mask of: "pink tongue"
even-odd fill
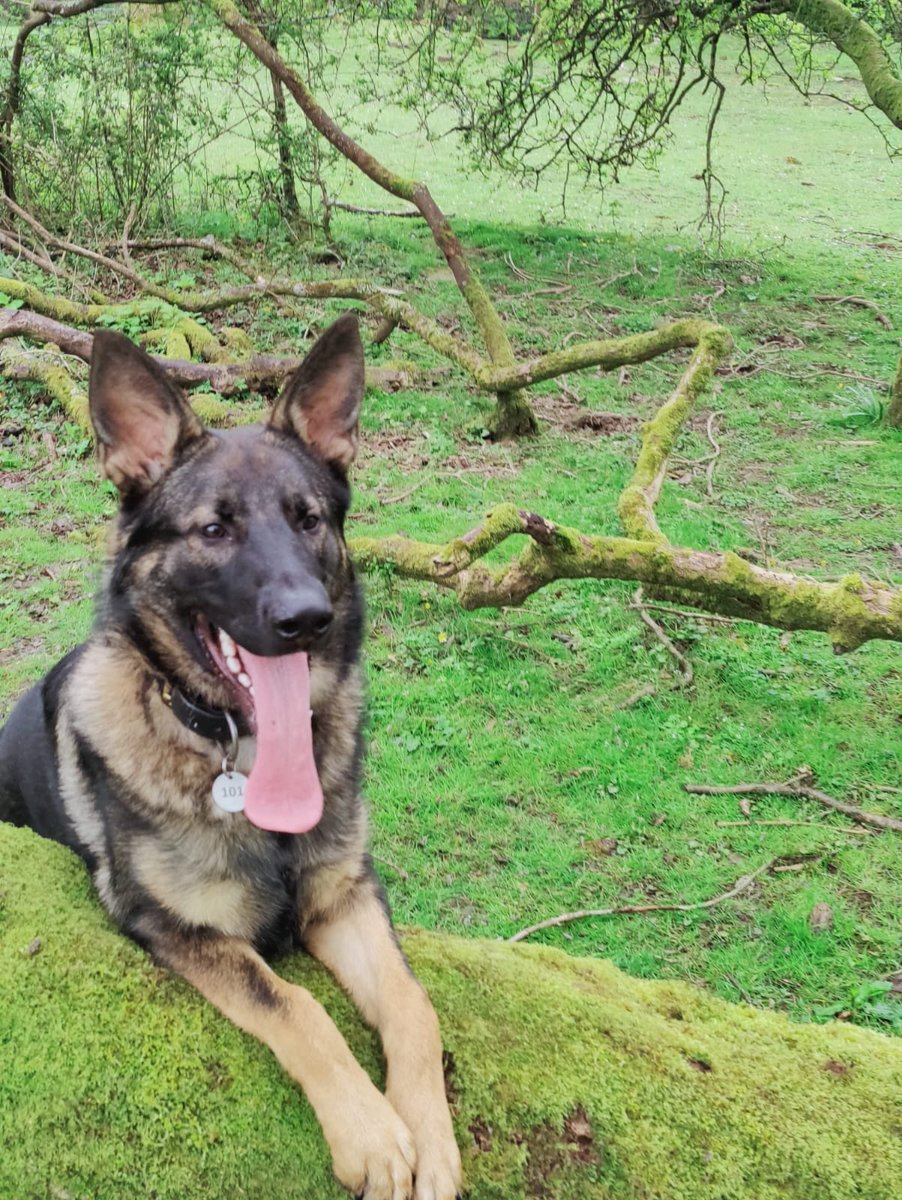
[[[256,757],[245,792],[245,814],[252,823],[265,830],[303,834],[317,825],[323,813],[323,796],[314,760],[311,722],[309,661],[306,652],[273,657],[258,657],[239,646],[240,659],[253,684],[257,731]]]

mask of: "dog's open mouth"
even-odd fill
[[[306,833],[317,825],[323,812],[323,797],[314,759],[310,683],[309,657],[304,651],[267,658],[253,654],[236,643],[227,632],[214,626],[204,618],[197,618],[198,635],[219,673],[224,677],[256,736],[256,754],[245,791],[245,816],[262,829],[291,833]]]

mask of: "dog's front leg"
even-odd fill
[[[342,896],[331,911],[321,915],[304,930],[304,941],[311,953],[322,961],[350,993],[368,1022],[379,1030],[387,1063],[386,1096],[413,1133],[417,1156],[415,1200],[454,1200],[461,1186],[461,1166],[445,1092],[439,1022],[427,995],[413,975],[399,947],[377,881],[370,876]]]
[[[206,931],[189,934],[171,929],[162,930],[154,923],[153,929],[138,930],[157,961],[184,977],[231,1021],[269,1046],[287,1072],[300,1084],[315,1111],[331,1151],[335,1174],[345,1187],[368,1200],[410,1200],[416,1152],[411,1134],[398,1114],[366,1075],[322,1006],[305,989],[282,980],[246,942]]]

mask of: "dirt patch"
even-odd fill
[[[601,411],[585,412],[573,422],[571,427],[578,429],[587,429],[605,436],[633,432],[639,424],[639,418],[633,415]]]
[[[557,1175],[570,1168],[581,1166],[596,1166],[602,1162],[601,1150],[596,1140],[590,1119],[580,1104],[565,1117],[561,1134],[546,1122],[534,1127],[525,1135],[514,1136],[514,1142],[527,1146],[526,1183],[527,1195],[538,1200],[554,1200],[558,1194]]]
[[[850,1069],[847,1064],[834,1060],[827,1060],[823,1065],[824,1070],[838,1077],[842,1077],[848,1075]]]
[[[492,1139],[491,1130],[487,1123],[479,1117],[470,1124],[469,1129],[478,1150],[483,1153],[491,1151],[492,1147]]]
[[[365,466],[368,461],[375,459],[392,462],[410,468],[424,467],[429,464],[428,444],[419,432],[396,432],[390,431],[366,432],[361,438],[360,457],[361,466]]]
[[[512,478],[517,476],[517,470],[511,463],[497,462],[476,453],[469,452],[449,456],[440,465],[441,470],[453,473],[471,473],[486,478]]]

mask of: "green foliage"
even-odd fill
[[[199,92],[186,102],[191,80],[203,69],[210,51],[208,33],[210,24],[201,14],[176,5],[144,12],[126,6],[51,24],[32,33],[23,70],[21,108],[13,129],[13,159],[16,165],[20,194],[34,211],[63,228],[82,223],[117,224],[131,211],[134,218],[172,219],[181,170],[194,160],[208,139],[223,127],[224,110]],[[6,41],[16,28],[5,26]]]
[[[855,385],[849,389],[848,394],[839,398],[842,410],[839,414],[831,419],[831,423],[853,430],[878,425],[882,422],[885,412],[885,404],[873,388],[863,385]]]
[[[825,1020],[836,1017],[842,1017],[863,1024],[887,1024],[894,1032],[902,1033],[902,998],[896,997],[891,981],[869,981],[852,987],[844,999],[834,1004],[816,1009],[814,1015],[817,1020]]]

